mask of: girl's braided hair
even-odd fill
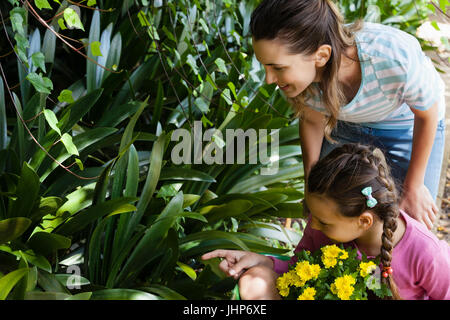
[[[308,177],[307,191],[326,196],[334,200],[338,206],[339,212],[348,217],[356,217],[367,211],[374,213],[383,221],[383,228],[381,254],[381,262],[384,268],[390,267],[391,263],[393,247],[393,236],[397,226],[397,219],[399,215],[398,195],[383,154],[380,150],[371,147],[358,144],[345,144],[336,148],[314,165]],[[392,274],[387,278],[381,277],[381,281],[389,287],[393,295],[392,299],[401,299]],[[367,198],[360,191],[368,186],[372,187],[372,196],[378,201],[374,208],[368,208],[366,202]]]

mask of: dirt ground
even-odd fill
[[[440,218],[437,222],[437,227],[436,234],[439,239],[446,240],[450,245],[450,160],[449,163],[446,174],[446,181],[442,203],[441,209]]]
[[[450,245],[450,154],[450,97],[450,47],[445,45],[441,40],[443,38],[450,39],[450,16],[442,14],[438,9],[435,16],[430,16],[430,20],[436,21],[440,30],[436,30],[429,22],[425,24],[417,30],[417,36],[432,42],[438,49],[426,52],[442,72],[441,77],[445,83],[446,89],[445,95],[446,97],[446,122],[447,126],[446,133],[446,143],[445,158],[447,162],[446,171],[446,177],[441,177],[441,184],[445,182],[440,211],[439,218],[436,222],[433,230],[438,238],[447,241]],[[446,10],[449,12],[450,8]]]

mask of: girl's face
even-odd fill
[[[317,60],[316,54],[308,56],[301,54],[295,54],[289,53],[287,46],[278,40],[253,40],[253,47],[257,60],[264,65],[266,76],[266,84],[276,83],[280,89],[284,91],[285,95],[290,98],[294,98],[302,92],[313,82],[319,81],[317,74]]]
[[[342,215],[339,211],[337,204],[331,199],[321,195],[308,193],[304,196],[311,213],[311,227],[316,230],[318,230],[325,234],[330,239],[340,243],[346,243],[361,237],[367,229],[361,220],[361,216],[355,217],[347,217]]]

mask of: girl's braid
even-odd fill
[[[396,230],[399,212],[396,190],[394,182],[390,176],[388,168],[382,163],[384,161],[379,161],[378,166],[379,175],[378,180],[382,186],[384,186],[386,190],[380,200],[382,200],[378,211],[380,216],[383,220],[383,228],[381,254],[381,261],[383,268],[391,267],[392,254],[393,248],[393,237]],[[397,299],[401,299],[396,285],[393,279],[393,275],[389,275],[387,279],[381,276],[381,281],[386,284],[390,288],[393,295],[392,298]]]

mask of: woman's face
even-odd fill
[[[358,238],[363,234],[365,230],[361,228],[360,217],[348,217],[344,216],[340,213],[337,205],[333,200],[321,195],[308,193],[304,196],[311,213],[311,227],[316,230],[318,230],[325,234],[328,238],[339,243],[344,243],[349,242]]]
[[[266,80],[267,84],[276,83],[280,89],[284,92],[287,97],[294,98],[302,92],[313,82],[318,82],[316,66],[316,54],[308,56],[301,54],[295,54],[289,53],[287,46],[280,41],[276,40],[253,40],[253,47],[257,60],[264,65],[266,76]]]

